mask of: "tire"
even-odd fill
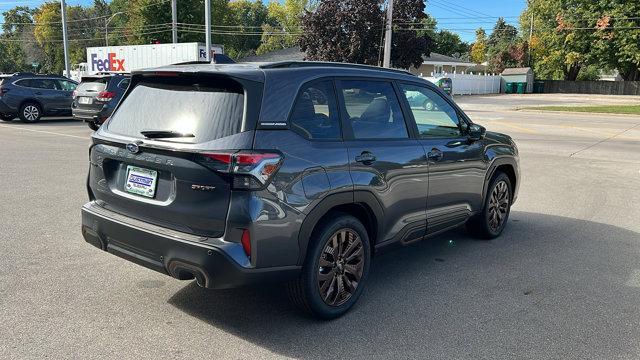
[[[485,203],[481,213],[478,214],[467,223],[467,228],[473,235],[483,239],[492,239],[498,237],[504,229],[507,223],[510,212],[511,204],[513,198],[512,185],[508,176],[503,171],[495,174],[489,185],[485,199]]]
[[[362,292],[367,279],[370,265],[371,253],[367,231],[360,221],[354,217],[343,213],[337,213],[319,224],[311,237],[305,263],[298,278],[288,283],[287,287],[290,301],[304,312],[314,317],[324,319],[332,319],[342,316],[355,304]],[[345,237],[348,243],[346,247],[339,247]],[[334,258],[336,249],[341,255]],[[322,277],[327,278],[322,282]]]
[[[88,121],[86,122],[88,126],[91,130],[96,131],[98,130],[100,126],[94,122],[92,121]]]
[[[0,114],[0,120],[8,122],[14,121],[12,120],[16,117],[14,115],[8,114]]]
[[[41,119],[42,115],[42,109],[40,105],[36,103],[32,102],[28,102],[23,104],[20,108],[19,114],[18,115],[22,122],[29,123],[33,123],[37,122]]]

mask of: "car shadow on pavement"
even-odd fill
[[[639,356],[640,320],[640,233],[600,223],[556,216],[514,211],[505,232],[500,238],[490,241],[476,241],[462,230],[457,230],[423,242],[386,253],[375,258],[365,292],[351,312],[336,321],[318,321],[301,315],[289,303],[283,285],[215,291],[203,289],[192,283],[173,295],[169,301],[175,307],[214,326],[275,353],[288,357],[312,359],[351,358],[541,358],[614,358]]]

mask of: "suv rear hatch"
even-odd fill
[[[167,228],[202,236],[217,237],[223,235],[234,178],[229,171],[231,155],[239,149],[251,149],[262,91],[262,83],[220,76],[191,75],[179,73],[153,73],[148,75],[134,75],[128,91],[111,118],[93,137],[89,183],[90,196],[101,206],[124,215]]]
[[[102,109],[103,105],[111,99],[113,95],[109,96],[107,89],[109,82],[112,77],[108,76],[103,76],[101,77],[84,77],[81,83],[79,84],[74,93],[74,101],[73,105],[74,109],[85,111],[97,112]]]

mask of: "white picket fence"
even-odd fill
[[[443,73],[433,74],[429,77],[425,77],[423,78],[434,83],[443,77],[452,79],[452,92],[454,95],[469,94],[491,94],[500,93],[501,75],[485,75],[463,74],[452,73],[452,74]]]

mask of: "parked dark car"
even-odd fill
[[[108,252],[179,279],[194,279],[205,288],[226,288],[287,280],[290,299],[301,309],[317,317],[332,318],[342,315],[356,302],[366,283],[372,256],[391,245],[407,245],[465,224],[474,236],[489,239],[502,234],[519,187],[519,164],[517,147],[509,136],[490,132],[472,122],[456,104],[436,86],[407,72],[358,65],[306,62],[284,62],[259,65],[185,65],[135,72],[129,87],[110,120],[92,135],[88,189],[90,201],[82,207],[82,234],[87,242]],[[438,106],[430,112],[408,104],[407,93],[421,92]]]
[[[72,93],[77,86],[76,82],[62,76],[52,75],[38,75],[30,73],[17,73],[4,79],[0,85],[0,120],[11,121],[17,116],[24,122],[31,123],[39,121],[42,116],[71,115]]]
[[[91,129],[96,130],[112,113],[128,86],[130,81],[130,75],[126,74],[108,74],[106,75],[85,76],[73,94],[72,112],[75,119],[85,121]]]

